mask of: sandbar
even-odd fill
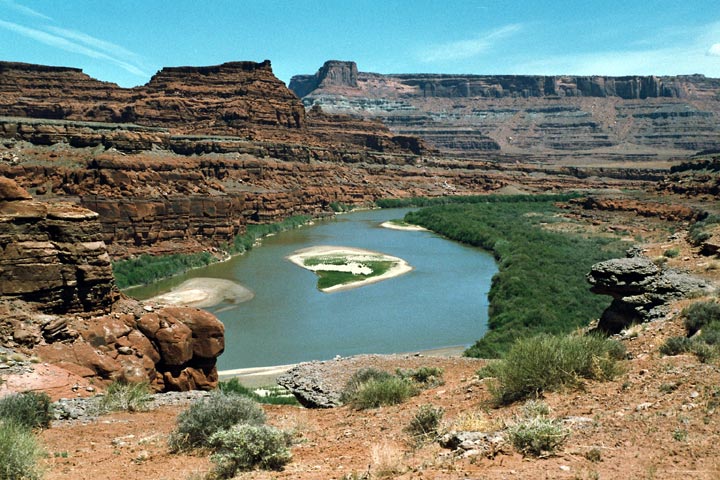
[[[181,306],[190,306],[200,308],[205,308],[217,305],[223,302],[238,303],[248,301],[254,297],[254,293],[239,283],[223,279],[201,277],[189,279],[179,285],[168,292],[149,299],[150,301],[162,304]]]
[[[412,231],[427,231],[427,229],[423,227],[416,225],[407,224],[403,225],[396,223],[392,221],[387,221],[382,223],[381,222],[381,227],[397,230]]]
[[[343,271],[349,271],[357,275],[369,274],[362,263],[371,260],[389,261],[395,263],[389,270],[381,275],[321,289],[325,293],[347,290],[374,283],[401,275],[410,272],[413,268],[403,259],[377,252],[357,248],[337,246],[315,246],[299,250],[286,258],[299,266],[314,272],[320,270]],[[305,265],[305,259],[320,256],[337,256],[346,258],[348,262],[344,265],[321,264],[310,266]]]

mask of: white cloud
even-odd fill
[[[43,19],[45,20],[52,21],[52,18],[26,6],[22,5],[16,3],[11,0],[1,0],[0,2],[9,8],[14,10],[20,13],[25,15]]]
[[[712,44],[711,38],[717,39],[720,34],[720,22],[715,22],[697,28],[693,30],[687,29],[685,37],[676,39],[670,44],[657,39],[641,46],[637,43],[635,48],[610,50],[585,53],[573,53],[528,59],[522,58],[511,67],[512,73],[525,74],[544,74],[609,75],[613,76],[632,75],[671,75],[701,73],[711,77],[720,77],[720,43]],[[708,51],[708,44],[712,45]]]
[[[498,41],[515,34],[522,30],[522,25],[518,24],[510,24],[470,39],[433,45],[418,54],[419,60],[428,63],[452,61],[471,58],[486,52],[492,48]]]
[[[76,31],[48,25],[47,30],[57,35],[67,39],[74,40],[86,45],[107,53],[121,57],[126,57],[130,58],[137,57],[137,55],[123,47],[113,43],[105,41],[89,35]]]
[[[0,20],[0,27],[14,32],[18,34],[53,47],[61,49],[69,52],[76,53],[95,59],[106,60],[135,75],[145,77],[149,75],[130,62],[117,56],[136,56],[130,52],[112,43],[100,41],[82,33],[52,27],[48,27],[57,34],[23,26],[16,23]],[[85,46],[72,40],[77,40],[90,45],[95,41],[101,42],[96,46],[108,53],[95,49]],[[116,54],[121,51],[125,51],[123,55]],[[116,55],[108,55],[112,52]]]

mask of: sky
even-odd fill
[[[579,0],[569,1],[533,0],[153,0],[0,0],[0,60],[82,68],[91,77],[129,87],[145,84],[161,67],[214,65],[231,61],[272,61],[274,74],[287,83],[294,74],[314,74],[326,60],[354,60],[360,71],[383,73],[527,74],[538,75],[657,75],[700,74],[720,78],[720,0]]]

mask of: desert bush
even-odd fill
[[[291,437],[288,433],[271,426],[260,425],[239,424],[228,429],[216,432],[209,439],[209,446],[216,452],[211,455],[211,460],[216,464],[215,473],[218,477],[224,479],[234,477],[237,472],[258,468],[272,470],[279,470],[291,460],[291,454],[289,448],[291,444]]]
[[[560,421],[539,416],[534,417],[524,418],[519,420],[508,428],[508,435],[511,442],[516,449],[522,454],[527,455],[539,456],[553,453],[565,442],[569,435],[569,431]]]
[[[543,417],[549,415],[550,411],[549,407],[545,401],[539,400],[527,400],[521,408],[521,415],[526,418],[539,417]]]
[[[495,373],[496,383],[492,389],[497,403],[504,404],[525,398],[535,397],[546,391],[556,390],[562,387],[577,385],[581,379],[595,379],[600,380],[611,379],[619,373],[620,368],[617,362],[623,350],[616,347],[616,342],[594,336],[560,336],[540,335],[535,337],[518,340],[512,346],[502,361],[497,364]]]
[[[435,407],[430,404],[426,404],[419,407],[406,430],[415,440],[422,441],[431,438],[437,435],[444,412],[443,407]]]
[[[672,248],[668,249],[663,252],[663,256],[669,258],[674,258],[678,257],[680,253],[680,249],[678,248]]]
[[[424,388],[430,388],[444,384],[443,376],[444,372],[442,368],[436,367],[422,366],[417,369],[396,369],[396,375],[401,378],[410,380],[420,385]]]
[[[51,404],[50,398],[46,393],[26,392],[24,393],[17,393],[8,395],[0,399],[0,419],[11,422],[19,426],[30,429],[37,428],[48,428],[52,419]]]
[[[395,376],[391,376],[383,380],[372,379],[360,385],[354,393],[345,397],[350,405],[358,409],[364,409],[377,408],[381,406],[394,405],[401,403],[417,393],[417,388],[409,381]]]
[[[353,374],[347,382],[342,392],[341,399],[342,403],[349,403],[354,395],[362,386],[370,381],[385,381],[393,378],[393,375],[388,372],[372,368],[364,368],[353,373]]]
[[[99,408],[101,412],[124,411],[134,412],[146,410],[148,402],[151,400],[151,392],[148,382],[135,383],[116,381],[109,385],[104,396],[99,400]]]
[[[265,414],[258,404],[247,397],[219,392],[213,392],[209,397],[195,402],[178,416],[176,428],[170,435],[169,442],[171,450],[178,451],[207,447],[210,437],[217,432],[228,429],[233,426],[239,424],[260,425],[265,422]]]
[[[682,337],[677,336],[668,338],[660,347],[659,350],[661,354],[669,356],[673,356],[682,354],[688,352],[690,348],[691,340],[686,337]]]
[[[695,302],[683,309],[682,314],[684,318],[684,325],[689,335],[693,335],[707,325],[714,322],[720,324],[720,303],[713,301],[702,301],[700,302]]]
[[[30,429],[4,417],[0,422],[0,480],[34,480],[39,479],[43,476],[38,462],[44,453]]]

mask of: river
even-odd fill
[[[261,246],[242,256],[128,292],[138,298],[145,298],[164,292],[190,278],[199,277],[223,278],[239,282],[256,293],[252,300],[237,305],[223,304],[209,309],[226,325],[226,350],[218,361],[219,370],[286,364],[364,353],[383,353],[404,352],[471,344],[487,330],[488,293],[492,276],[498,271],[492,256],[482,250],[453,242],[427,231],[399,231],[379,227],[383,221],[403,218],[407,209],[386,209],[351,213],[263,239]],[[414,267],[413,271],[401,276],[354,289],[332,293],[321,293],[316,287],[316,275],[289,262],[286,257],[296,250],[315,245],[338,245],[373,250],[402,258]]]

